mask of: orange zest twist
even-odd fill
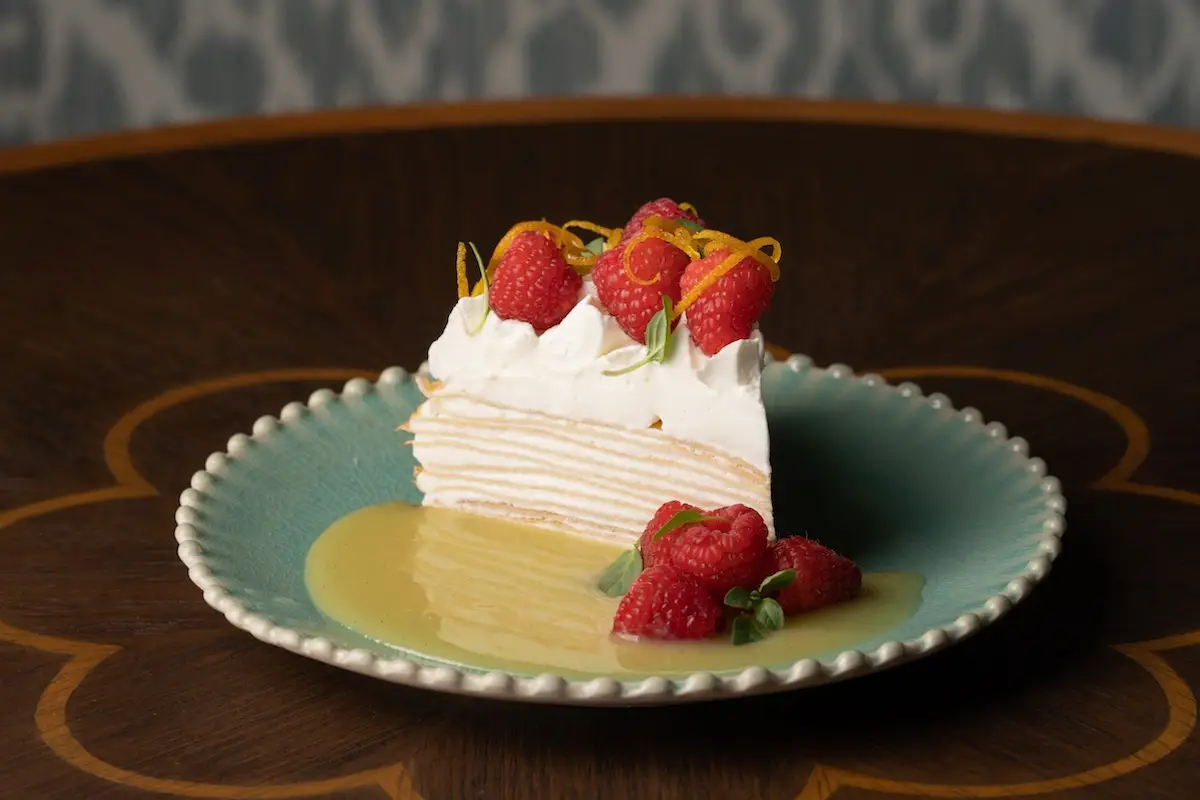
[[[555,225],[544,220],[519,222],[511,227],[496,245],[489,259],[486,269],[488,281],[492,280],[499,263],[517,236],[529,232],[535,232],[552,239],[557,247],[563,250],[564,257],[578,272],[587,273],[597,257],[587,249],[580,237],[565,229],[569,226],[591,229],[602,227],[591,223],[573,221],[564,226]],[[483,281],[479,280],[472,291],[472,295],[479,295],[483,289]],[[608,229],[601,229],[606,232],[601,235],[607,235]]]
[[[704,292],[748,257],[757,261],[767,269],[773,282],[780,278],[778,264],[782,251],[780,243],[772,237],[762,237],[746,242],[719,231],[705,229],[691,236],[692,242],[711,241],[730,251],[727,257],[693,286],[674,307],[672,313],[672,319],[680,317]],[[770,248],[770,254],[761,251],[765,246]]]
[[[470,293],[466,270],[466,247],[464,243],[460,241],[457,246],[456,261],[457,285],[458,296],[460,299],[468,296]]]
[[[698,242],[711,241],[718,245],[734,250],[743,250],[744,254],[752,257],[765,267],[771,275],[773,281],[778,281],[780,274],[777,264],[781,256],[781,246],[777,239],[770,237],[762,237],[746,242],[720,231],[711,229],[706,229],[693,235],[693,240]],[[770,254],[761,252],[761,248],[769,246],[771,250]]]
[[[678,208],[682,211],[689,212],[699,219],[701,215],[696,207],[692,204],[688,202],[683,202],[678,204]]]
[[[694,243],[694,237],[689,229],[676,220],[670,220],[660,217],[650,217],[645,222],[643,230],[629,240],[625,246],[622,255],[622,261],[625,274],[633,283],[644,286],[654,285],[661,278],[662,272],[656,273],[654,277],[649,279],[641,279],[632,270],[631,255],[635,246],[650,239],[658,239],[669,243],[686,253],[695,261],[702,257]]]
[[[500,240],[494,249],[487,266],[487,275],[490,280],[493,276],[500,260],[512,244],[516,237],[526,232],[537,232],[550,238],[552,236],[555,244],[561,247],[568,236],[582,247],[582,242],[575,236],[562,228],[544,220],[520,222],[512,226]]]
[[[580,246],[576,247],[573,242],[567,242],[563,247],[563,254],[568,263],[583,275],[590,271],[598,257],[579,240]],[[608,228],[585,220],[571,220],[560,226],[565,232],[572,228],[590,231],[605,239],[609,247],[613,244],[613,229]],[[617,238],[619,241],[619,229],[617,229]]]
[[[590,231],[607,240],[611,235],[612,229],[584,220],[570,220],[560,227],[565,230],[573,228]]]

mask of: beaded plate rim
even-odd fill
[[[981,412],[973,408],[956,409],[943,393],[925,394],[914,382],[891,384],[877,374],[857,375],[844,363],[817,368],[808,356],[791,355],[783,364],[793,372],[821,371],[833,379],[850,380],[894,392],[913,403],[924,403],[965,424],[978,425],[1018,457],[1021,468],[1038,477],[1046,512],[1043,530],[1023,570],[1009,581],[1003,592],[989,597],[978,610],[961,614],[949,625],[927,629],[921,636],[905,641],[887,641],[866,652],[849,649],[828,660],[803,658],[784,668],[749,667],[731,674],[697,672],[682,678],[653,677],[624,681],[609,677],[571,679],[548,673],[529,678],[500,671],[474,672],[447,665],[425,665],[404,657],[384,657],[363,649],[343,649],[325,637],[306,635],[249,610],[209,568],[201,546],[205,536],[195,525],[213,482],[254,443],[280,434],[315,409],[340,401],[343,396],[365,396],[381,385],[399,385],[413,376],[401,367],[386,368],[374,383],[362,377],[348,381],[340,394],[326,388],[313,392],[306,403],[289,402],[277,417],[263,416],[253,424],[252,435],[234,434],[225,451],[213,453],[180,496],[175,529],[179,557],[188,570],[189,579],[202,591],[204,601],[235,627],[264,642],[323,663],[398,684],[444,692],[510,700],[563,705],[625,706],[682,703],[762,694],[818,686],[876,672],[934,654],[967,639],[1004,617],[1048,576],[1061,549],[1065,528],[1066,501],[1058,479],[1048,474],[1044,460],[1029,455],[1029,444],[1021,437],[1011,437],[1001,422],[984,423]]]

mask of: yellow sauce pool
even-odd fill
[[[603,675],[683,675],[698,671],[722,671],[754,665],[777,666],[811,655],[842,649],[890,629],[913,614],[920,604],[923,578],[911,573],[865,574],[862,593],[854,601],[789,620],[785,629],[756,644],[734,647],[723,638],[701,643],[627,642],[610,636],[612,618],[619,600],[603,596],[594,586],[597,575],[621,552],[620,548],[534,527],[507,523],[469,514],[396,503],[363,508],[337,521],[313,544],[306,561],[306,582],[315,604],[328,617],[373,639],[431,657],[476,667],[529,674],[552,672],[572,677]]]

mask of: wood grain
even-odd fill
[[[0,333],[5,387],[0,416],[0,798],[261,797],[404,798],[880,798],[890,794],[947,797],[1189,798],[1200,779],[1193,689],[1200,672],[1200,591],[1193,576],[1200,481],[1199,366],[1200,232],[1194,222],[1200,136],[1182,132],[983,114],[825,104],[672,102],[537,104],[269,120],[0,153]],[[936,658],[859,682],[748,702],[629,712],[534,708],[443,697],[382,684],[283,653],[229,628],[198,596],[175,558],[171,515],[190,474],[235,431],[345,372],[419,363],[454,297],[453,251],[458,238],[492,242],[516,219],[582,217],[618,224],[642,201],[665,193],[694,203],[719,228],[782,240],[784,277],[763,326],[772,341],[814,357],[910,379],[1005,422],[1063,477],[1071,504],[1067,548],[1049,583],[1002,625]],[[127,463],[145,483],[114,473],[110,428],[139,405],[180,387],[217,386],[145,414],[125,430]]]

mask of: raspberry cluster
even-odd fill
[[[600,588],[610,595],[623,595],[615,615],[612,629],[615,634],[634,638],[676,640],[707,639],[729,626],[734,644],[754,642],[783,627],[786,617],[813,611],[854,598],[861,588],[862,572],[851,560],[808,538],[792,537],[770,541],[766,524],[759,513],[744,504],[704,511],[675,500],[662,505],[647,525],[636,547],[601,575]]]

